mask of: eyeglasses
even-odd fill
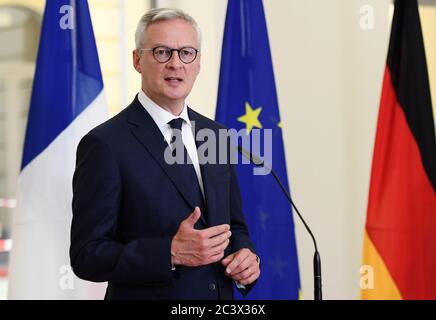
[[[179,58],[183,63],[188,64],[192,63],[196,58],[200,50],[190,47],[185,47],[178,49],[173,49],[168,47],[162,46],[149,49],[138,49],[138,51],[152,51],[154,57],[156,61],[160,63],[164,63],[168,62],[171,58],[174,51],[178,53]]]

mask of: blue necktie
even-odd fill
[[[178,159],[182,159],[184,160],[182,164],[175,164],[187,188],[185,191],[191,195],[191,199],[195,200],[194,206],[198,206],[200,208],[202,216],[206,217],[206,209],[205,204],[201,190],[199,184],[198,178],[194,167],[182,139],[182,125],[184,121],[182,118],[176,118],[169,122],[168,123],[172,129],[171,143],[173,147],[173,155]],[[177,154],[177,152],[183,152],[183,155]],[[181,144],[183,144],[183,148],[181,148]]]

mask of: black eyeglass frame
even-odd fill
[[[179,49],[174,49],[169,47],[163,46],[156,46],[158,47],[150,48],[146,48],[138,49],[139,52],[146,51],[151,51],[153,54],[154,59],[159,63],[166,63],[171,60],[174,51],[176,51],[180,60],[181,61],[185,64],[189,64],[193,63],[196,59],[198,55],[198,53],[202,51],[201,50],[191,47],[183,47]],[[193,57],[192,61],[187,62],[182,59],[181,56],[180,52],[185,49],[190,49],[194,50],[195,54],[194,59]],[[156,54],[155,53],[157,49],[166,49],[170,51],[170,54],[167,60],[163,61],[160,61],[160,60],[156,58]]]

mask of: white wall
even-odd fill
[[[264,0],[270,38],[284,134],[288,171],[294,199],[317,237],[322,258],[324,298],[329,299],[359,299],[359,270],[373,145],[381,86],[387,51],[389,32],[389,0],[331,0],[327,1],[311,0]],[[168,0],[159,1],[159,5],[181,7],[197,19],[203,32],[204,41],[202,63],[202,73],[190,97],[191,104],[199,111],[209,116],[214,116],[216,102],[222,37],[225,17],[226,1],[218,0]],[[304,299],[313,299],[313,285],[312,268],[313,246],[301,223],[296,220],[296,228],[303,294]],[[374,10],[374,29],[365,31],[360,28],[360,7],[369,4]]]

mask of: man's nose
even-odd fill
[[[183,63],[180,59],[179,56],[178,51],[173,51],[172,55],[170,59],[167,63],[167,67],[172,68],[179,68],[183,67]]]

